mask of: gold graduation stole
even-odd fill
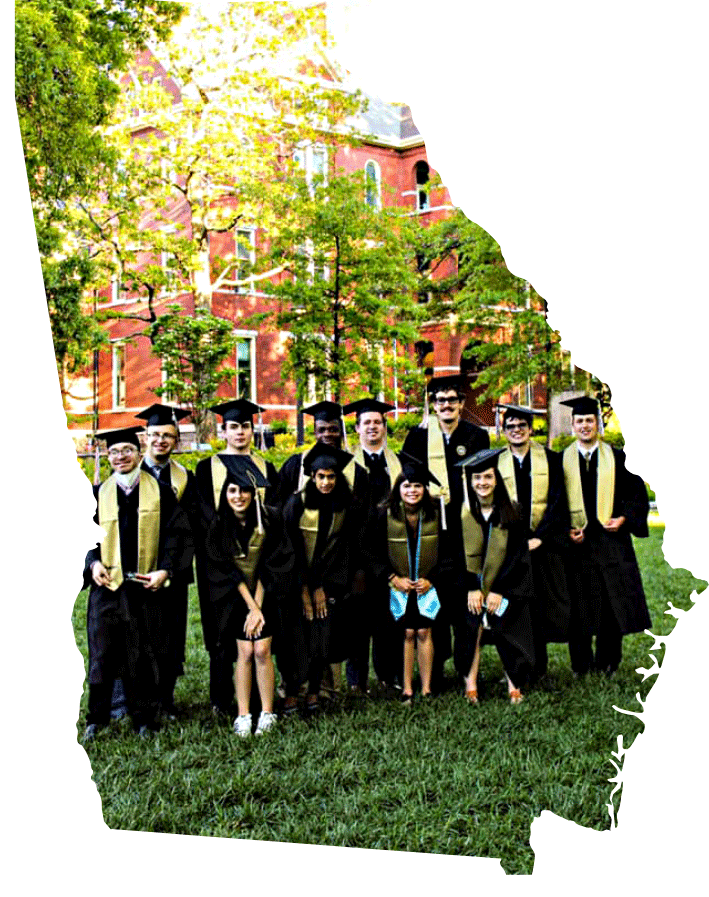
[[[461,519],[467,572],[479,575],[481,584],[480,589],[484,596],[488,595],[497,576],[504,562],[507,551],[508,537],[508,531],[497,526],[491,526],[488,541],[487,549],[483,558],[484,535],[482,527],[464,504],[461,510]]]
[[[151,475],[141,470],[138,483],[138,573],[146,574],[154,571],[156,566],[159,542],[160,524],[160,488],[157,480]],[[100,546],[101,560],[111,575],[111,580],[107,588],[115,591],[122,585],[124,577],[121,562],[117,491],[119,487],[115,479],[112,475],[101,486],[98,493],[98,512],[99,524],[107,533]]]
[[[252,597],[254,596],[256,584],[256,572],[261,556],[265,539],[265,532],[260,531],[255,527],[250,538],[246,554],[242,553],[234,556],[234,562],[243,575],[247,586]]]
[[[450,497],[450,491],[445,451],[444,438],[437,418],[431,417],[428,422],[427,433],[427,449],[428,467],[433,474],[440,482],[440,486],[432,482],[428,486],[431,497],[438,498],[441,494],[446,504]]]
[[[172,488],[179,502],[184,494],[188,481],[188,477],[186,468],[175,460],[170,459],[169,463],[170,467],[171,483]]]
[[[218,455],[213,455],[211,459],[211,472],[213,488],[214,508],[218,511],[221,492],[227,477],[227,468],[221,460]],[[264,476],[267,476],[267,465],[265,460],[257,455],[249,454],[248,457],[258,468]],[[265,487],[258,487],[257,491],[262,504],[265,502]]]
[[[580,472],[580,454],[576,440],[563,451],[562,461],[572,528],[584,529],[588,523],[583,497]],[[615,459],[612,448],[600,440],[597,446],[598,456],[596,512],[599,521],[604,525],[612,517],[615,488]]]
[[[544,448],[537,443],[532,441],[529,448],[531,465],[531,498],[530,531],[533,533],[539,525],[546,510],[549,484],[549,472],[548,459]],[[513,452],[508,448],[499,456],[497,468],[505,484],[511,501],[518,502]]]
[[[408,537],[405,520],[399,520],[393,517],[388,508],[387,513],[387,538],[389,558],[392,565],[399,576],[404,576],[408,578],[411,574],[409,562]],[[418,578],[426,578],[437,562],[438,556],[438,517],[432,520],[420,521],[421,531]]]
[[[401,464],[396,454],[385,444],[383,450],[391,487],[402,470]],[[367,469],[364,457],[364,452],[362,446],[358,445],[354,451],[354,458],[356,462],[366,469]]]
[[[306,558],[308,569],[312,568],[318,533],[319,515],[319,509],[304,508],[299,523],[299,528],[301,532],[305,548]],[[327,556],[334,548],[336,539],[342,528],[345,517],[345,510],[333,512],[332,519],[323,552],[323,557]]]

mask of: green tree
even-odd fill
[[[167,314],[159,316],[151,328],[152,349],[162,360],[165,379],[163,386],[156,388],[154,392],[173,401],[186,404],[190,409],[195,427],[196,442],[206,442],[210,434],[210,419],[208,410],[220,385],[231,380],[235,373],[234,369],[225,364],[234,354],[237,341],[233,334],[231,324],[205,310],[198,310],[194,316],[185,314],[180,304],[171,304]]]
[[[421,286],[432,296],[426,311],[432,319],[444,320],[459,331],[471,333],[473,353],[480,369],[476,383],[486,387],[482,397],[495,399],[511,389],[519,388],[525,402],[530,402],[525,388],[540,375],[545,376],[548,392],[563,388],[568,383],[568,367],[560,346],[560,335],[547,324],[545,302],[528,282],[513,275],[507,267],[498,244],[486,231],[466,218],[459,209],[450,216],[426,227],[420,227],[417,239]]]
[[[79,243],[75,203],[94,192],[116,163],[115,151],[108,145],[100,128],[107,123],[119,95],[117,76],[137,51],[150,40],[165,38],[184,10],[180,4],[151,0],[15,0],[15,96],[31,200],[61,383],[66,391],[66,375],[82,366],[100,334],[86,313],[85,294],[96,274],[91,257]]]
[[[337,402],[353,393],[392,393],[385,375],[404,369],[405,348],[416,339],[418,308],[412,297],[416,288],[412,254],[400,214],[385,207],[380,210],[365,202],[365,185],[361,174],[338,174],[328,177],[293,179],[288,192],[280,197],[279,215],[280,225],[269,233],[271,249],[263,264],[282,270],[281,278],[267,283],[263,288],[277,299],[277,306],[270,318],[277,328],[291,333],[289,353],[282,375],[295,379],[299,399],[303,399],[308,382],[313,380],[320,395],[329,392]]]

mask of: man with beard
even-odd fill
[[[461,460],[489,447],[489,436],[487,431],[461,418],[465,396],[460,374],[435,377],[428,383],[427,392],[435,414],[407,433],[402,452],[424,461],[440,485],[431,486],[431,496],[440,503],[443,525],[453,545],[460,549],[451,548],[451,556],[462,557],[462,538],[460,528],[460,510],[463,499],[463,484],[462,471],[457,465]],[[443,685],[443,665],[451,653],[450,622],[450,597],[441,593],[442,607],[433,630],[434,650],[433,692],[440,691]],[[458,579],[464,576],[461,569]]]

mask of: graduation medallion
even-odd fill
[[[466,453],[466,449],[464,445],[459,445],[456,447],[456,451],[457,455],[463,457]]]

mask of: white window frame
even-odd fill
[[[250,387],[250,395],[243,397],[251,401],[256,403],[256,344],[258,332],[254,330],[244,330],[236,329],[231,332],[238,340],[249,342],[249,365]],[[239,370],[238,347],[235,347],[234,353],[235,379],[235,392],[238,392],[238,378]],[[241,398],[238,394],[235,398]]]
[[[329,176],[327,147],[323,144],[317,143],[314,144],[310,143],[301,145],[295,150],[294,157],[295,161],[298,162],[298,155],[300,155],[302,160],[300,164],[305,173],[306,181],[312,194],[313,186],[313,178],[315,174],[314,158],[316,154],[321,154],[323,159],[322,174],[324,179],[323,186],[327,185]]]
[[[236,227],[234,230],[234,251],[237,264],[234,273],[234,280],[240,280],[239,265],[240,261],[247,261],[252,267],[255,263],[256,255],[256,227]],[[249,256],[248,260],[239,258],[239,235],[248,235]],[[250,277],[248,286],[236,286],[233,288],[236,293],[241,295],[246,294],[251,294],[255,292],[254,280]]]
[[[373,159],[368,159],[365,163],[364,169],[365,191],[365,203],[371,207],[381,211],[381,169],[379,163]],[[374,203],[370,203],[366,192],[370,189],[370,184],[375,192]],[[373,165],[374,173],[374,177],[371,181],[368,175],[368,167]]]
[[[112,410],[121,410],[126,408],[126,395],[127,391],[126,372],[127,361],[126,350],[126,343],[121,340],[116,340],[111,342],[111,384],[112,406]],[[120,357],[121,361],[121,371],[122,388],[123,396],[120,395],[120,391],[117,364]]]

